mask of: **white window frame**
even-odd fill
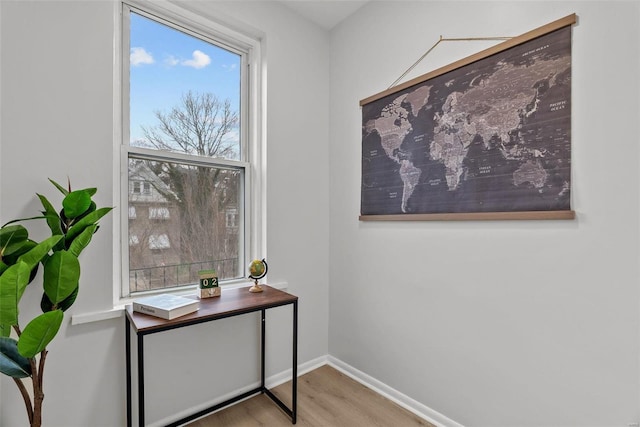
[[[120,283],[114,286],[113,299],[115,305],[130,302],[129,279],[128,174],[128,160],[130,155],[151,160],[183,161],[187,163],[194,163],[193,158],[177,153],[172,153],[165,157],[158,151],[129,146],[129,13],[133,12],[150,18],[211,43],[240,54],[242,67],[240,124],[241,142],[241,162],[244,169],[241,197],[244,206],[238,208],[238,218],[243,218],[244,226],[241,236],[240,265],[247,265],[251,259],[266,257],[266,174],[265,151],[266,103],[262,81],[265,74],[261,57],[263,40],[231,29],[209,17],[191,12],[171,3],[158,4],[134,0],[121,1],[116,22],[116,48],[114,52],[114,117],[114,153],[117,172],[114,176],[114,200],[120,200],[121,207],[114,229],[114,277],[120,277]],[[247,284],[243,279],[221,282],[222,286],[238,286]],[[236,167],[239,162],[216,159],[216,165]],[[175,288],[174,292],[183,292],[191,287],[184,286]],[[170,292],[173,290],[164,289],[157,292]]]

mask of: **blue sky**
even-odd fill
[[[195,93],[211,92],[222,100],[229,99],[234,110],[238,111],[240,95],[240,56],[211,44],[136,14],[131,13],[130,54],[130,137],[132,141],[142,138],[141,125],[149,127],[158,123],[153,111],[168,112],[172,107],[178,105],[183,94],[190,90]]]

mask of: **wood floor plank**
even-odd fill
[[[406,427],[421,426],[434,427],[433,425],[415,415],[329,366],[325,365],[298,378],[298,418],[296,426],[305,427],[378,427],[399,426]],[[188,427],[287,427],[292,425],[289,417],[265,395],[259,395],[191,423]],[[287,382],[273,389],[273,393],[290,407],[291,400],[291,383]]]

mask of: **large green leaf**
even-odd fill
[[[23,293],[28,283],[31,270],[26,262],[21,261],[9,267],[0,277],[0,324],[5,324],[14,325],[18,324],[18,304]]]
[[[4,324],[0,324],[0,337],[9,337],[11,333],[12,325]]]
[[[97,206],[95,202],[91,201],[89,208],[82,214],[76,218],[75,219],[76,222],[80,221],[83,218],[93,212],[96,211]]]
[[[0,262],[0,274],[2,274],[6,268],[17,263],[21,255],[23,255],[22,250],[13,254],[9,257],[7,257],[3,260],[8,261],[6,266],[1,265],[4,264]],[[31,283],[35,278],[37,274],[38,270],[38,263],[35,266],[31,268],[31,271],[28,283]],[[25,253],[34,248],[37,244],[36,242],[29,240],[26,245],[22,248],[25,249]]]
[[[82,250],[89,244],[91,240],[93,235],[99,226],[94,224],[86,227],[72,242],[69,247],[69,251],[77,257],[78,257]]]
[[[46,219],[46,221],[53,235],[59,235],[63,234],[60,217],[58,215],[56,210],[53,206],[44,195],[37,194],[43,206],[44,210],[42,212]]]
[[[12,265],[16,263],[19,257],[34,248],[38,243],[34,241],[29,239],[23,243],[21,247],[10,255],[3,257],[3,261],[8,265]]]
[[[20,250],[20,249],[28,240],[28,231],[21,225],[13,225],[0,228],[0,255],[4,257]]]
[[[40,315],[33,319],[25,328],[20,336],[17,346],[19,353],[23,356],[29,358],[35,357],[38,353],[42,352],[55,336],[60,328],[64,315],[61,310],[54,310]]]
[[[106,207],[104,208],[100,208],[84,217],[69,229],[66,236],[66,242],[67,248],[75,237],[84,231],[86,227],[95,223],[101,218],[113,209],[112,207]]]
[[[55,308],[64,311],[68,310],[72,306],[76,299],[79,291],[79,285],[66,299],[59,303],[57,305]],[[47,312],[53,310],[55,306],[44,292],[41,299],[40,307],[43,312]]]
[[[85,191],[86,192],[91,196],[95,195],[97,192],[97,188],[93,187],[91,188],[82,189],[81,191]]]
[[[9,221],[2,226],[2,228],[4,228],[10,224],[14,224],[15,223],[20,222],[37,219],[43,219],[46,217],[42,216],[33,216],[35,217],[20,218]]]
[[[78,191],[73,191],[66,195],[62,202],[63,207],[65,216],[70,219],[73,219],[81,215],[86,212],[89,208],[92,202],[90,193],[83,190],[76,190]]]
[[[68,190],[63,187],[59,184],[53,180],[49,178],[49,180],[60,192],[66,196],[68,193],[69,195],[70,190]]]
[[[44,265],[44,290],[52,303],[58,304],[70,295],[78,285],[80,274],[80,264],[78,258],[68,251],[63,250],[55,252],[49,257]]]
[[[31,376],[31,365],[29,359],[20,354],[17,348],[17,341],[7,337],[0,337],[0,372],[14,378],[23,378]]]
[[[21,255],[17,260],[27,263],[30,269],[33,269],[64,236],[59,235],[55,235],[57,236],[52,236],[39,243],[34,247],[26,253]]]
[[[7,268],[10,266],[6,264],[6,263],[1,260],[0,261],[0,275],[2,275]]]

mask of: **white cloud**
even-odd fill
[[[137,66],[145,64],[153,64],[154,60],[151,54],[147,52],[144,48],[138,47],[132,47],[130,55],[130,65]]]
[[[233,71],[237,68],[237,64],[235,63],[228,65],[229,64],[224,64],[223,63],[222,68],[229,72]]]
[[[199,50],[195,50],[192,55],[192,59],[188,60],[185,60],[181,62],[182,65],[192,67],[198,69],[203,68],[210,64],[211,60],[209,56]]]

